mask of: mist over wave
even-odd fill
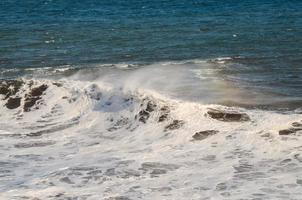
[[[286,199],[290,193],[293,198],[300,198],[301,176],[301,115],[299,109],[289,110],[264,110],[254,106],[261,101],[273,102],[274,94],[256,94],[247,90],[229,79],[221,74],[228,66],[224,64],[231,60],[227,58],[208,61],[163,62],[145,66],[125,65],[100,66],[92,68],[43,69],[43,73],[35,70],[17,80],[2,80],[0,88],[1,93],[0,110],[0,137],[2,141],[0,148],[1,162],[0,197],[4,199],[140,199],[185,199],[189,196],[193,199],[215,198],[220,199],[258,198],[273,199]],[[235,102],[233,107],[229,107],[222,103],[231,101]],[[240,107],[239,104],[249,104],[253,107]]]

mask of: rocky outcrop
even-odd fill
[[[160,115],[158,121],[158,122],[162,122],[167,120],[170,113],[170,110],[168,106],[163,106],[160,110]]]
[[[0,82],[0,95],[4,95],[4,100],[9,98],[11,96],[16,95],[16,93],[20,90],[21,86],[25,83],[21,80],[3,80],[1,81]]]
[[[215,130],[205,130],[207,131],[203,131],[197,132],[192,136],[194,140],[203,140],[210,136],[217,134],[219,131]]]
[[[19,97],[14,97],[16,98],[11,97],[6,101],[8,102],[4,105],[9,109],[15,109],[19,107],[21,102],[21,98]]]
[[[147,101],[146,107],[139,112],[135,117],[136,119],[137,117],[140,122],[146,123],[150,116],[150,113],[154,111],[157,106],[154,102],[150,101],[151,100],[144,99],[144,101]],[[144,103],[142,103],[141,106],[144,106]]]
[[[165,127],[164,131],[175,130],[180,128],[184,125],[184,121],[180,120],[173,120],[172,123],[168,124],[170,125],[165,126]]]
[[[286,129],[280,130],[279,131],[279,135],[291,135],[297,133],[298,131],[302,131],[302,123],[298,122],[294,122],[290,125],[292,126]]]
[[[44,84],[42,85],[41,85],[37,87],[31,89],[30,93],[25,95],[25,99],[23,108],[25,112],[26,112],[30,111],[31,107],[33,107],[35,105],[37,101],[41,99],[41,97],[44,92],[48,87],[48,86]]]
[[[207,115],[212,118],[220,121],[231,122],[248,121],[250,120],[250,118],[246,113],[242,113],[235,111],[231,111],[221,110],[209,108],[207,112]]]

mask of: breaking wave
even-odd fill
[[[0,146],[1,163],[0,168],[0,197],[8,199],[119,199],[185,199],[189,196],[195,199],[217,198],[223,199],[258,198],[266,199],[287,198],[290,193],[293,198],[301,197],[300,187],[302,183],[301,170],[301,134],[302,126],[300,113],[298,109],[289,111],[254,109],[236,106],[231,107],[216,103],[215,98],[224,101],[236,94],[236,97],[247,93],[229,88],[229,84],[214,76],[220,69],[206,68],[183,68],[189,63],[177,63],[173,65],[165,63],[158,67],[154,66],[137,69],[114,68],[82,69],[67,77],[47,79],[39,77],[0,81],[0,137],[2,142]],[[202,62],[205,67],[212,62]],[[195,89],[189,88],[193,85]]]

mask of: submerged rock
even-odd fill
[[[9,109],[15,109],[19,107],[20,106],[21,98],[19,97],[14,98],[10,97],[7,101],[8,102],[4,105]]]
[[[210,108],[207,112],[208,116],[209,116],[214,119],[222,121],[231,122],[245,121],[249,121],[250,119],[250,117],[245,113],[241,113],[234,111],[226,111],[215,109]]]
[[[173,130],[179,129],[180,128],[184,125],[184,121],[180,120],[173,120],[172,123],[171,123],[165,127],[164,131]]]
[[[192,135],[193,139],[198,140],[203,140],[210,136],[217,134],[219,131],[215,130],[208,130],[204,131],[196,132],[193,136]]]

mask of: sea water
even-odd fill
[[[302,84],[301,80],[302,34],[302,2],[297,0],[231,1],[202,0],[198,1],[152,1],[120,0],[112,1],[2,0],[0,4],[0,89],[6,87],[10,80],[17,80],[20,84],[17,91],[9,96],[0,93],[0,199],[159,199],[302,199],[302,165],[301,126]],[[249,120],[232,120],[214,119],[208,114],[211,109],[234,113],[246,114]],[[196,139],[195,134],[204,131],[213,133],[202,139]],[[8,102],[20,98],[18,107],[9,109]],[[38,95],[34,94],[41,85],[47,88]],[[288,134],[282,134],[282,130],[293,131]],[[9,90],[14,91],[14,85],[10,85]],[[27,108],[31,100],[34,104]]]

